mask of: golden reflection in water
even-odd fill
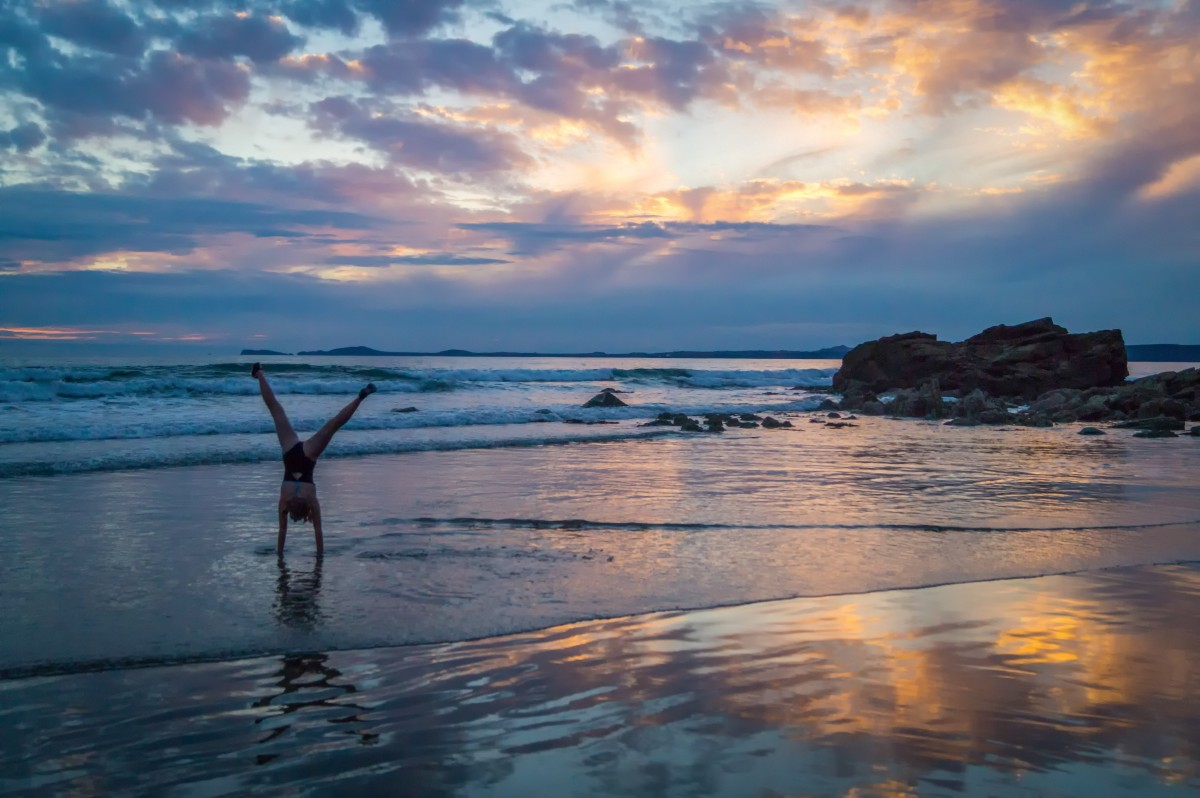
[[[550,691],[581,695],[608,686],[604,701],[622,706],[629,728],[671,723],[675,717],[645,711],[668,696],[686,697],[692,712],[723,717],[726,734],[774,729],[807,746],[840,750],[860,775],[883,761],[918,776],[980,766],[1014,774],[1043,772],[1073,760],[1119,759],[1148,770],[1160,785],[1196,779],[1200,722],[1200,573],[1185,566],[895,592],[864,596],[778,602],[689,614],[670,614],[591,625],[591,632],[553,630],[528,636],[528,647],[508,651],[508,662],[536,661],[541,678],[559,687]],[[867,793],[908,795],[916,781],[872,784]],[[497,664],[484,658],[477,666],[484,671]]]
[[[99,773],[101,793],[166,794],[169,786],[221,779],[245,792],[446,796],[609,795],[708,796],[1187,795],[1200,789],[1200,565],[1141,568],[628,617],[453,644],[293,655],[272,659],[0,683],[11,735],[5,739],[27,768],[86,790]]]

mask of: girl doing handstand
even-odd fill
[[[366,385],[355,398],[307,440],[301,441],[292,426],[283,408],[275,396],[259,363],[252,365],[252,376],[258,380],[262,397],[272,417],[283,453],[284,471],[278,505],[279,527],[277,542],[277,553],[282,556],[286,539],[288,518],[296,522],[311,521],[314,528],[316,551],[318,555],[323,554],[323,542],[320,506],[316,494],[313,473],[317,459],[327,447],[335,432],[349,420],[365,398],[377,390],[373,384]]]

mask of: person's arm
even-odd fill
[[[311,502],[311,506],[310,519],[313,525],[314,531],[316,552],[319,556],[323,554],[323,538],[322,529],[321,512],[319,503],[314,496]]]
[[[278,509],[279,523],[279,527],[277,541],[277,554],[282,557],[287,533],[288,515],[286,505],[281,503]]]

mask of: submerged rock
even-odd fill
[[[1079,430],[1078,434],[1083,435],[1105,435],[1106,433],[1099,428],[1088,426]]]
[[[1145,430],[1134,433],[1133,437],[1142,438],[1171,438],[1178,437],[1175,432],[1164,429],[1155,429],[1153,430]]]

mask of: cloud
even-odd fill
[[[459,229],[493,233],[509,241],[514,255],[538,254],[557,248],[565,242],[616,242],[643,239],[667,239],[675,236],[663,226],[650,222],[624,224],[617,226],[605,226],[571,223],[486,222],[458,224]]]
[[[233,108],[245,101],[250,92],[249,75],[232,63],[195,59],[161,50],[151,53],[144,64],[134,66],[105,57],[81,56],[71,59],[58,58],[31,62],[16,76],[19,84],[27,94],[53,110],[86,116],[122,116],[137,120],[150,117],[169,124],[193,123],[201,125],[216,125],[225,120]]]
[[[0,149],[10,149],[22,153],[28,152],[45,142],[46,137],[41,127],[35,123],[26,123],[13,128],[7,131],[0,131]]]
[[[56,0],[39,5],[36,11],[36,20],[45,32],[80,46],[122,56],[136,57],[142,54],[146,46],[146,37],[139,25],[125,13],[102,0]]]
[[[354,34],[359,26],[359,18],[351,3],[346,0],[291,0],[281,5],[281,11],[290,19],[302,26],[320,29],[334,29],[346,35]]]
[[[358,0],[357,6],[364,11],[371,14],[381,22],[389,35],[396,37],[413,37],[422,35],[437,27],[458,21],[465,0]]]
[[[383,154],[392,162],[422,170],[452,175],[487,174],[511,170],[529,162],[516,137],[511,134],[486,127],[457,125],[435,122],[404,112],[386,115],[344,98],[327,98],[312,105],[312,113],[318,129],[361,141]]]
[[[201,246],[208,236],[237,233],[260,237],[308,236],[313,228],[367,230],[376,223],[370,217],[346,211],[291,209],[237,201],[57,191],[22,187],[0,188],[0,245],[7,252],[25,260],[54,263],[116,251],[187,253]]]
[[[189,23],[189,29],[179,38],[178,47],[181,53],[202,58],[227,59],[237,56],[243,56],[257,63],[272,62],[280,59],[302,43],[302,39],[292,34],[281,19],[253,15],[231,14],[203,18]]]
[[[445,265],[449,266],[470,265],[489,265],[511,262],[503,259],[466,256],[445,252],[430,252],[413,255],[336,255],[325,258],[323,262],[328,265],[358,266],[372,268],[382,268],[397,265]]]

